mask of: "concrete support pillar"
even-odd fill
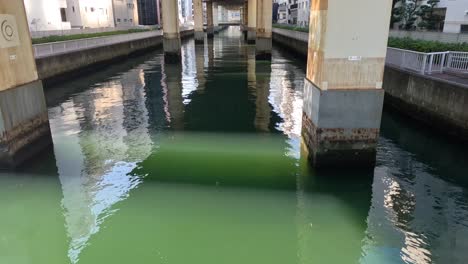
[[[195,43],[198,44],[203,44],[204,42],[203,20],[203,4],[202,0],[193,0],[194,24],[194,31]]]
[[[169,63],[180,62],[181,58],[181,42],[179,30],[178,9],[178,0],[163,0],[162,3],[163,25],[163,30],[164,34],[163,39],[163,44],[165,61]]]
[[[214,36],[213,11],[213,4],[211,1],[207,1],[206,4],[207,23],[207,27],[206,29],[208,38],[213,38]]]
[[[256,28],[257,18],[257,0],[248,0],[248,23],[247,40],[248,44],[255,44],[257,26]]]
[[[307,77],[305,81],[302,132],[305,143],[309,151],[309,156],[313,163],[317,167],[350,165],[354,166],[373,165],[375,161],[376,144],[378,140],[384,93],[382,89],[382,84],[391,10],[391,1],[359,0],[350,2],[338,0],[312,0],[311,5],[310,28],[308,51]]]
[[[218,33],[219,32],[219,28],[218,13],[218,4],[217,2],[213,2],[213,23],[214,33]]]
[[[241,27],[243,35],[245,40],[247,40],[247,36],[248,20],[248,0],[245,0],[245,1],[242,8],[242,20]]]
[[[256,28],[257,26],[256,35],[256,58],[262,60],[271,60],[272,38],[272,7],[273,5],[271,0],[256,0],[257,4],[256,15],[257,13],[256,22]]]
[[[42,84],[38,77],[28,26],[25,9],[23,1],[0,0],[0,118],[0,167],[14,167],[36,154],[52,143],[46,105]]]

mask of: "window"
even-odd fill
[[[67,21],[66,14],[66,9],[64,8],[60,8],[60,10],[61,18],[62,22],[66,22]]]
[[[468,26],[466,23],[465,25],[461,25],[461,28],[460,33],[468,33]]]
[[[91,12],[94,12],[95,11],[94,7],[92,7],[90,8]]]
[[[86,6],[85,8],[85,12],[87,12],[88,11]]]
[[[124,22],[127,22],[127,19],[125,17]]]
[[[130,22],[133,22],[133,19],[129,19]]]
[[[121,19],[119,18],[117,18],[117,22],[121,22]]]
[[[75,13],[75,7],[73,5],[72,8],[73,13]]]

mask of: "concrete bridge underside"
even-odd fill
[[[302,136],[309,151],[309,158],[315,166],[368,165],[374,163],[377,141],[379,136],[383,99],[382,83],[391,9],[391,0],[358,0],[352,1],[330,0],[311,0],[310,9],[310,31],[309,36],[307,70],[304,91],[303,122]],[[8,23],[0,35],[0,133],[0,161],[7,164],[15,164],[23,158],[15,158],[22,153],[30,154],[35,152],[27,150],[38,142],[46,146],[50,135],[47,114],[41,83],[38,78],[32,50],[23,1],[0,0],[0,22]],[[272,36],[272,0],[226,0],[214,1],[193,0],[195,41],[199,45],[207,45],[203,28],[203,4],[207,9],[207,38],[213,38],[220,23],[215,15],[219,6],[227,5],[232,6],[239,5],[242,13],[241,26],[249,43],[255,44],[257,60],[271,60]],[[177,0],[164,0],[162,3],[165,63],[180,63],[181,47]]]

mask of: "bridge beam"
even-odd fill
[[[42,84],[38,77],[28,26],[25,9],[23,1],[0,0],[0,118],[0,167],[15,167],[52,143],[45,99]]]
[[[162,0],[163,24],[163,33],[164,31],[163,40],[163,45],[165,61],[167,63],[181,62],[181,43],[179,26],[178,13],[178,0]]]
[[[194,18],[194,27],[195,43],[198,44],[203,44],[204,42],[203,20],[203,4],[202,0],[193,0]]]
[[[256,35],[256,59],[261,60],[271,60],[272,40],[272,0],[256,0],[257,4],[256,13],[256,28],[257,26]]]
[[[391,0],[385,0],[380,1],[370,0],[343,1],[339,0],[312,0],[311,7],[307,70],[304,91],[303,122],[302,134],[309,151],[309,157],[316,167],[351,165],[352,166],[369,166],[375,163],[376,147],[379,135],[384,93],[382,89],[382,84],[391,10]]]
[[[213,2],[211,1],[207,1],[206,4],[207,23],[207,30],[206,28],[208,38],[213,38],[214,36],[214,30],[213,11]]]
[[[247,40],[248,44],[255,44],[256,37],[256,33],[257,27],[256,29],[257,15],[257,0],[248,0],[248,23]]]

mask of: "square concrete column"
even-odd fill
[[[248,23],[247,36],[247,40],[248,44],[255,44],[256,37],[256,33],[257,27],[256,29],[257,11],[257,0],[248,0]]]
[[[198,44],[203,44],[204,42],[203,20],[203,4],[202,0],[193,0],[194,24],[194,31],[195,43]]]
[[[163,28],[164,33],[163,38],[163,46],[164,52],[165,62],[169,63],[180,62],[181,60],[181,42],[179,29],[178,10],[178,0],[162,0]]]
[[[256,0],[257,4],[256,15],[257,13],[256,22],[256,28],[257,26],[256,35],[256,59],[263,60],[271,60],[272,40],[272,0]]]
[[[217,2],[213,2],[213,26],[214,32],[215,34],[219,32],[219,28],[218,15],[218,4]]]
[[[245,0],[242,9],[243,7],[242,20],[242,24],[241,26],[243,35],[245,40],[247,41],[248,22],[248,0]]]
[[[0,136],[0,167],[15,167],[38,153],[52,143],[50,132],[47,109],[42,84],[38,77],[25,9],[23,1],[0,0]]]
[[[206,29],[208,38],[213,38],[214,36],[213,11],[213,5],[212,1],[207,1],[206,4],[207,23],[207,27]]]
[[[373,165],[375,161],[376,148],[379,134],[384,92],[382,88],[382,84],[391,10],[391,0],[360,0],[352,1],[330,0],[312,0],[311,5],[310,26],[307,71],[304,90],[303,123],[302,134],[308,149],[310,158],[316,167],[363,166]]]

